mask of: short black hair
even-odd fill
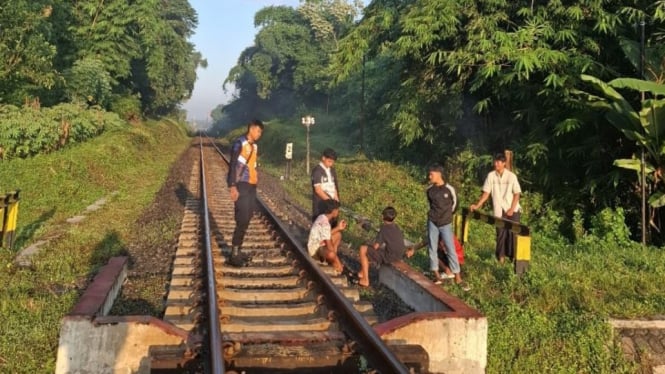
[[[323,200],[320,205],[322,209],[323,214],[329,214],[340,207],[340,203],[336,200],[332,199],[327,199],[329,200]]]
[[[255,126],[258,127],[262,130],[264,129],[264,125],[263,122],[257,119],[254,119],[249,122],[247,129],[249,131],[250,128]]]
[[[396,217],[397,213],[395,209],[391,206],[387,206],[389,207],[384,208],[382,212],[382,217],[384,221],[393,222]]]
[[[337,155],[336,151],[331,148],[327,148],[323,150],[322,155],[324,157],[329,159],[336,160],[337,159]]]
[[[506,162],[506,158],[505,154],[501,153],[496,153],[494,156],[493,160],[495,161],[499,161]]]
[[[430,165],[428,169],[429,172],[438,172],[442,174],[443,176],[444,172],[444,169],[442,165],[437,163]]]

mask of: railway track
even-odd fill
[[[400,345],[386,346],[370,326],[378,320],[370,303],[360,300],[358,289],[350,285],[345,276],[335,274],[332,267],[314,262],[273,210],[266,207],[260,199],[257,212],[252,219],[243,244],[243,252],[252,258],[245,267],[232,267],[225,262],[230,254],[230,240],[234,228],[233,207],[225,181],[227,165],[215,143],[209,139],[201,139],[201,163],[193,169],[189,191],[203,191],[197,196],[190,196],[187,202],[166,305],[165,320],[185,330],[206,336],[208,342],[202,350],[206,371],[215,372],[277,373],[281,372],[298,373],[350,373],[376,371],[386,373],[425,372],[427,365],[427,356],[419,346]],[[207,215],[202,212],[202,206],[210,211]],[[159,368],[159,358],[152,363]]]

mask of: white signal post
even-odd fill
[[[286,143],[285,155],[286,161],[286,166],[285,177],[288,181],[290,173],[292,157],[293,143]]]
[[[306,137],[306,175],[310,173],[310,135],[309,137],[310,131],[310,127],[315,124],[315,117],[309,115],[301,118],[301,123],[305,126],[307,130]]]

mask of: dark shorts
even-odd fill
[[[372,245],[368,245],[367,254],[369,261],[375,264],[380,265],[389,263],[389,262],[386,257],[386,253],[384,249],[380,249],[376,250]]]

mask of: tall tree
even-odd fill
[[[56,46],[50,42],[49,37],[52,27],[49,21],[52,11],[51,1],[39,0],[17,0],[0,4],[0,103],[19,103],[43,89],[54,87],[58,77],[53,68],[53,59],[56,54]]]
[[[336,50],[338,40],[352,25],[360,5],[356,0],[353,4],[346,1],[336,0],[310,0],[304,2],[296,9],[284,6],[262,8],[255,16],[255,25],[259,30],[255,37],[254,45],[245,49],[240,56],[237,64],[233,67],[224,83],[225,87],[230,84],[234,85],[238,92],[237,99],[252,102],[264,102],[280,109],[278,114],[288,116],[296,110],[295,102],[303,102],[305,107],[324,106],[330,93],[330,75],[326,68],[331,54]],[[229,108],[246,105],[233,104]]]
[[[187,0],[178,0],[166,2],[155,0],[147,0],[137,3],[139,17],[136,25],[140,41],[141,58],[134,62],[133,70],[138,79],[136,88],[141,94],[142,101],[147,112],[158,114],[167,113],[175,109],[179,103],[191,96],[196,78],[196,68],[200,65],[205,65],[205,61],[188,40],[193,33],[198,20],[195,10],[190,5]]]
[[[100,60],[113,79],[117,80],[129,77],[131,73],[131,63],[133,59],[140,57],[140,49],[131,26],[140,21],[137,6],[125,0],[81,0],[73,3],[72,15],[75,19],[70,28],[74,36],[77,59],[82,60],[88,58]]]

